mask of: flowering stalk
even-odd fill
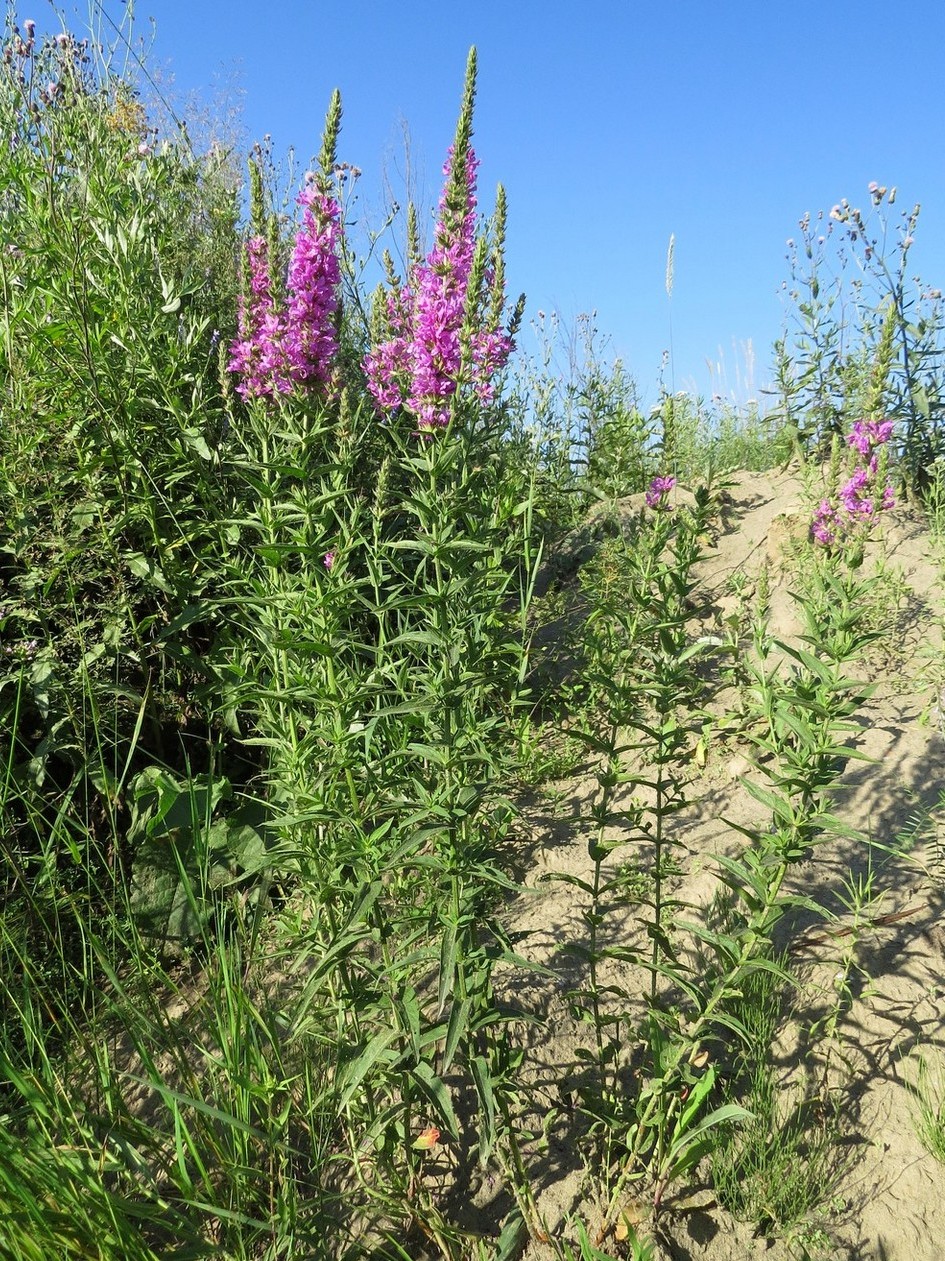
[[[339,254],[341,233],[338,204],[330,195],[309,186],[300,193],[298,201],[304,208],[301,228],[297,233],[288,271],[288,287],[289,299],[286,313],[285,352],[291,378],[301,384],[328,384],[338,347],[336,317],[341,276]]]
[[[252,220],[256,231],[246,245],[249,297],[240,296],[237,339],[232,344],[228,370],[241,377],[237,390],[245,398],[266,398],[289,393],[297,386],[327,388],[338,349],[337,315],[339,309],[341,229],[339,204],[329,192],[341,111],[340,95],[336,92],[332,96],[320,158],[321,174],[312,175],[296,201],[304,209],[289,261],[284,310],[275,302],[270,264],[272,250],[258,229],[262,218],[262,189],[258,168],[251,164]]]
[[[476,178],[479,162],[469,142],[475,83],[475,52],[469,61],[464,99],[456,135],[444,168],[445,184],[441,195],[433,249],[423,261],[411,264],[407,285],[393,285],[386,296],[386,334],[364,360],[368,388],[379,410],[389,414],[403,408],[416,419],[419,432],[432,433],[449,425],[452,402],[462,384],[471,386],[478,400],[490,402],[494,392],[492,378],[503,367],[512,348],[512,336],[500,328],[505,278],[495,250],[490,265],[482,266],[481,241],[477,245]],[[498,197],[497,238],[504,229],[505,199],[501,189]]]
[[[286,393],[292,388],[283,343],[283,324],[276,310],[272,294],[268,242],[264,236],[252,236],[246,244],[248,295],[241,294],[239,300],[238,337],[232,344],[228,371],[235,373],[241,378],[236,390],[245,398],[272,396],[273,392]]]
[[[885,476],[885,446],[892,434],[894,421],[862,419],[855,422],[845,441],[859,456],[857,466],[837,493],[835,503],[830,497],[822,500],[814,516],[810,530],[811,540],[827,548],[862,530],[868,530],[880,512],[890,510],[896,505],[893,489]]]

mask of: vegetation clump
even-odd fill
[[[551,322],[539,363],[513,358],[525,305],[505,300],[505,192],[481,215],[473,134],[477,57],[471,52],[428,254],[421,253],[417,207],[407,211],[404,276],[385,254],[385,280],[367,300],[344,208],[340,94],[331,95],[319,157],[297,196],[294,222],[278,214],[273,172],[260,148],[250,154],[248,223],[230,155],[154,129],[135,87],[91,41],[38,32],[8,9],[0,67],[2,359],[0,603],[3,899],[0,917],[0,1237],[10,1258],[375,1258],[650,1257],[695,1194],[812,1256],[841,1170],[842,1030],[862,969],[850,944],[833,997],[795,1063],[821,1075],[789,1114],[777,1097],[776,1044],[805,977],[785,941],[837,917],[834,900],[805,890],[805,873],[836,843],[872,854],[873,838],[840,813],[871,689],[854,676],[877,637],[889,575],[863,561],[905,498],[940,508],[941,433],[931,325],[917,334],[904,281],[905,241],[894,271],[869,254],[888,292],[882,318],[865,320],[840,371],[833,310],[808,269],[797,353],[779,345],[779,410],[738,414],[674,394],[645,416],[624,366],[606,364],[588,320],[561,374]],[[793,542],[795,636],[770,628],[768,570],[740,571],[735,613],[714,608],[705,564],[725,529],[735,471],[793,460],[807,482],[806,535]],[[511,908],[535,901],[527,836],[542,809],[581,855],[545,873],[573,916],[544,952],[525,947]],[[721,761],[734,756],[744,805],[703,860],[712,888],[696,897],[686,814]],[[552,1212],[546,1192],[556,1143],[581,1189],[569,1209]],[[921,1139],[940,1158],[942,1111],[922,1076]],[[864,885],[850,884],[856,940],[880,922]],[[568,1064],[542,1059],[557,1018],[571,1040]],[[587,791],[568,817],[563,783],[581,772]],[[905,867],[908,846],[886,845],[886,859]]]

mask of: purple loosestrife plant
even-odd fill
[[[814,515],[810,531],[812,540],[824,547],[830,547],[835,543],[842,526],[836,509],[831,503],[829,499],[823,499]]]
[[[645,494],[646,506],[653,510],[668,509],[668,496],[676,484],[676,478],[672,476],[658,476],[653,478]]]
[[[512,348],[512,338],[499,328],[495,314],[476,318],[477,327],[467,327],[479,311],[474,262],[477,253],[476,178],[479,162],[470,146],[453,145],[444,168],[445,184],[440,200],[434,247],[425,260],[412,267],[408,285],[393,289],[387,296],[387,326],[391,336],[377,344],[364,360],[368,388],[380,412],[390,413],[402,407],[416,419],[418,431],[429,434],[448,425],[451,413],[451,401],[462,384],[468,384],[482,402],[491,401],[494,391],[492,378],[503,367]],[[490,285],[495,278],[487,272],[483,278]]]
[[[338,348],[336,320],[341,273],[339,255],[341,231],[338,204],[330,195],[309,186],[300,193],[298,201],[303,208],[302,224],[296,236],[288,271],[288,303],[286,315],[285,349],[292,379],[302,384],[328,385]]]
[[[325,192],[312,187],[302,190],[297,201],[304,208],[302,221],[295,237],[287,278],[287,302],[284,311],[278,311],[273,300],[267,240],[261,236],[251,236],[246,245],[249,295],[240,297],[237,339],[232,344],[228,369],[241,377],[237,390],[246,400],[290,393],[295,385],[328,387],[338,346],[336,321],[340,280],[339,248],[341,232],[338,203]]]
[[[838,497],[843,510],[852,521],[859,519],[868,521],[873,517],[875,509],[874,497],[871,492],[873,487],[874,477],[868,466],[859,466],[839,491]]]
[[[274,391],[285,393],[292,389],[284,347],[284,329],[273,302],[267,240],[261,236],[252,236],[246,244],[248,294],[240,294],[238,313],[238,335],[232,344],[228,370],[241,377],[236,390],[246,399],[272,396]]]
[[[828,548],[870,528],[879,513],[890,510],[896,505],[893,489],[881,468],[881,452],[893,433],[894,422],[890,420],[879,421],[862,419],[855,422],[845,441],[857,455],[857,465],[836,494],[836,501],[824,497],[815,513],[810,528],[811,539],[818,544]]]
[[[855,422],[846,438],[847,444],[862,456],[871,459],[875,459],[875,453],[877,448],[887,443],[892,434],[895,423],[891,420],[878,421],[862,419]]]

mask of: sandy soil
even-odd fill
[[[685,1186],[672,1189],[655,1229],[656,1257],[681,1261],[741,1261],[746,1258],[833,1257],[875,1261],[937,1261],[945,1255],[945,1169],[918,1142],[913,1119],[917,1052],[945,1064],[945,924],[945,811],[939,808],[945,777],[945,673],[940,622],[945,604],[939,566],[918,518],[897,510],[868,549],[866,566],[884,564],[886,598],[876,613],[885,633],[861,670],[875,688],[859,716],[853,743],[869,760],[847,762],[836,801],[837,813],[875,843],[831,839],[793,873],[795,887],[822,903],[835,919],[791,922],[783,936],[799,981],[775,1054],[786,1109],[802,1091],[838,1101],[843,1109],[841,1170],[825,1190],[821,1214],[767,1239],[753,1224],[734,1221],[715,1201],[702,1169]],[[587,766],[571,779],[558,781],[527,807],[533,845],[523,893],[509,910],[508,925],[521,955],[554,969],[555,977],[519,972],[504,979],[507,994],[546,1018],[532,1038],[539,1096],[547,1101],[548,1146],[534,1148],[538,1207],[549,1230],[558,1231],[571,1213],[584,1219],[592,1235],[601,1219],[584,1171],[571,1088],[590,1029],[573,1021],[565,993],[582,982],[581,967],[566,948],[584,932],[578,890],[553,878],[554,872],[590,876],[586,834],[596,781]],[[696,604],[703,634],[720,635],[750,597],[763,567],[770,578],[771,632],[787,642],[795,641],[802,627],[792,595],[791,540],[804,532],[809,500],[799,476],[787,471],[740,475],[729,488],[727,509],[700,568]],[[676,892],[691,903],[706,905],[718,887],[716,854],[737,852],[742,840],[724,820],[764,826],[765,810],[742,787],[751,749],[717,733],[710,736],[705,766],[689,765],[688,807],[672,821],[674,843],[686,874]],[[872,901],[856,926],[844,904],[845,881],[864,879],[872,861]],[[645,981],[624,965],[611,979],[642,994]],[[628,942],[639,938],[632,907],[614,932]],[[837,973],[846,967],[850,980],[850,1000],[838,1000]],[[832,1011],[837,1015],[833,1038],[811,1037]],[[878,847],[913,838],[894,860]],[[526,1254],[529,1261],[551,1254],[533,1239]],[[613,853],[615,864],[633,857],[627,846]],[[744,579],[741,598],[733,593],[733,574]],[[620,1256],[620,1246],[610,1239],[603,1246]],[[577,565],[594,550],[585,546]]]

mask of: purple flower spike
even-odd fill
[[[891,420],[878,421],[861,419],[855,422],[846,439],[847,443],[865,457],[870,455],[877,447],[886,443],[891,436],[895,423]]]
[[[245,398],[271,397],[274,391],[286,393],[291,387],[283,343],[284,329],[274,307],[269,269],[268,244],[264,237],[258,236],[249,239],[246,246],[249,284],[249,296],[240,295],[238,321],[239,334],[232,346],[228,370],[242,376],[236,390]]]
[[[339,207],[332,198],[311,188],[305,188],[297,200],[304,208],[302,224],[297,234],[288,272],[289,300],[286,323],[286,355],[293,379],[301,383],[328,384],[338,344],[335,320],[341,276],[338,249],[340,240]]]
[[[479,329],[471,334],[464,363],[463,329],[467,313],[468,289],[476,241],[476,174],[479,163],[472,149],[467,150],[463,172],[466,190],[462,208],[450,207],[448,196],[453,178],[454,153],[452,147],[444,168],[445,184],[440,200],[434,247],[424,262],[414,268],[408,285],[388,294],[387,315],[391,337],[377,345],[364,359],[368,388],[379,410],[388,413],[403,407],[416,418],[419,433],[432,434],[449,425],[451,400],[462,380],[471,385],[479,399],[487,403],[493,397],[492,377],[505,364],[512,347],[511,338],[494,328]]]
[[[827,548],[853,534],[869,530],[879,513],[890,510],[896,505],[893,488],[888,482],[881,491],[878,482],[880,467],[879,449],[890,440],[894,426],[893,420],[878,421],[862,419],[854,423],[846,439],[847,443],[858,454],[859,462],[848,479],[837,492],[836,504],[826,499],[822,501],[812,521],[810,532],[812,540]]]
[[[338,205],[330,196],[307,187],[297,199],[304,208],[302,222],[296,235],[287,277],[288,304],[284,312],[277,311],[273,300],[267,240],[259,235],[246,242],[249,296],[240,296],[237,339],[233,342],[228,369],[242,378],[236,390],[245,398],[267,398],[291,392],[295,385],[327,387],[338,347],[336,325],[340,271],[338,252],[341,232]]]

